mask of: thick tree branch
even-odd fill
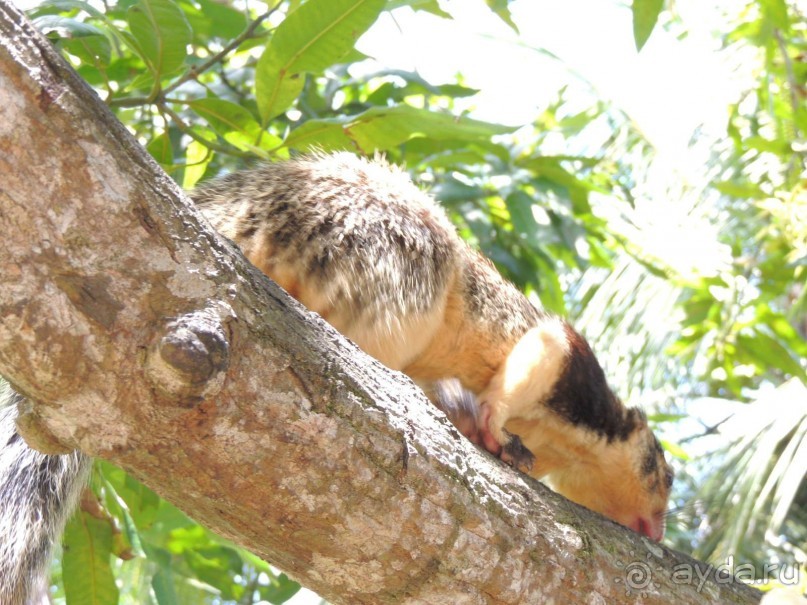
[[[642,594],[639,603],[754,603],[757,594],[735,583],[698,580],[706,568],[562,499],[482,453],[458,435],[408,380],[372,361],[247,264],[234,248],[215,235],[174,185],[98,99],[11,6],[0,0],[0,281],[0,372],[36,402],[28,423],[51,441],[118,463],[202,523],[257,553],[335,603],[630,603],[626,590]],[[647,585],[630,578],[628,567],[640,564],[652,571]]]

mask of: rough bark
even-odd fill
[[[203,524],[250,549],[335,603],[755,603],[757,592],[708,573],[706,566],[658,545],[569,502],[482,453],[462,438],[405,377],[381,367],[288,297],[214,233],[176,187],[97,98],[13,7],[0,0],[0,372],[35,403],[24,424],[26,436],[55,450],[76,448],[120,465]]]

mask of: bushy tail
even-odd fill
[[[29,605],[45,593],[47,573],[53,546],[59,538],[70,515],[75,508],[91,467],[91,460],[77,452],[62,456],[45,455],[29,448],[16,430],[17,404],[22,398],[5,384],[0,384],[0,605]]]

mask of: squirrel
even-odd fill
[[[657,541],[663,538],[666,506],[674,475],[661,446],[640,409],[626,407],[609,388],[603,371],[587,341],[563,320],[533,306],[519,290],[500,275],[489,261],[469,247],[461,238],[441,207],[411,181],[407,173],[380,160],[370,161],[345,152],[329,155],[317,154],[234,173],[200,186],[191,196],[216,229],[237,244],[250,261],[311,310],[315,311],[366,352],[392,369],[404,372],[445,407],[463,398],[461,391],[439,393],[439,381],[452,378],[473,394],[475,403],[454,408],[453,418],[461,432],[493,454],[539,478],[544,478],[561,494]]]
[[[320,153],[233,173],[199,186],[190,196],[219,233],[233,240],[255,266],[378,361],[411,377],[448,416],[462,434],[497,457],[545,481],[563,495],[657,541],[664,537],[664,519],[673,473],[642,411],[627,407],[614,395],[590,346],[567,322],[532,305],[490,262],[463,242],[442,208],[403,171],[380,159],[368,160],[345,152],[328,155]],[[87,481],[91,460],[79,453],[58,457],[29,450],[15,428],[16,408],[24,399],[12,391],[0,396],[0,578],[0,604],[23,605],[40,589],[52,548]]]

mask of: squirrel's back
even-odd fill
[[[450,281],[455,280],[462,244],[443,210],[426,194],[416,187],[406,173],[381,161],[369,161],[347,153],[329,155],[313,155],[232,174],[200,187],[192,193],[195,202],[219,232],[237,242],[249,260],[292,294],[375,357],[394,369],[403,369],[424,346],[423,335],[434,333],[434,324],[440,319]]]

